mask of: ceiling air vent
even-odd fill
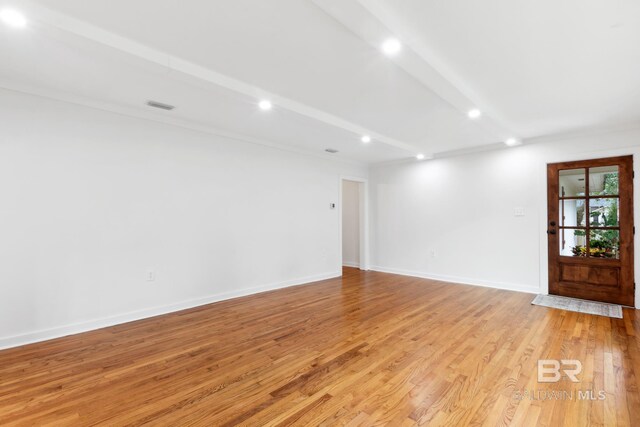
[[[175,109],[175,106],[154,101],[151,100],[147,102],[147,105],[155,108],[162,109],[168,111]]]
[[[333,154],[338,153],[338,150],[330,148],[325,149],[326,152]]]

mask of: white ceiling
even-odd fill
[[[425,0],[359,0],[374,14],[383,18],[389,27],[402,31],[413,47],[424,52],[431,63],[438,64],[443,73],[477,102],[483,110],[491,111],[493,117],[522,137],[534,137],[585,128],[629,123],[640,119],[640,2],[635,0],[519,0],[447,1]]]
[[[258,110],[256,99],[225,88],[182,75],[135,57],[82,38],[53,32],[44,37],[38,32],[29,34],[12,35],[8,40],[0,37],[0,55],[3,59],[0,68],[0,86],[57,98],[163,122],[169,122],[184,126],[225,135],[237,136],[243,140],[323,154],[326,147],[338,149],[342,158],[371,163],[407,156],[407,152],[385,144],[373,143],[364,147],[354,135],[341,129],[276,106],[269,113]],[[150,99],[178,106],[175,110],[168,112],[147,107],[145,102]]]
[[[25,31],[0,27],[0,87],[43,94],[131,114],[297,150],[322,154],[327,147],[340,150],[336,157],[371,163],[412,157],[417,153],[435,154],[496,144],[511,136],[526,138],[590,127],[637,121],[640,117],[640,5],[630,0],[573,0],[564,2],[511,0],[460,1],[392,0],[139,0],[40,0],[36,2],[0,0],[0,6],[11,5],[25,12],[30,22]],[[383,56],[377,46],[389,35],[398,35],[406,46],[394,59]],[[178,106],[172,113],[152,110],[144,105],[149,98]],[[259,98],[270,98],[277,107],[264,113],[255,107]],[[469,121],[465,112],[476,106],[485,112],[481,120]],[[358,140],[363,133],[372,134],[374,142],[365,146]]]

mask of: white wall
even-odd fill
[[[342,262],[344,266],[356,267],[360,267],[360,212],[359,208],[360,198],[360,183],[352,181],[344,180],[342,190]]]
[[[512,148],[421,162],[381,165],[370,170],[373,244],[372,261],[373,269],[460,282],[533,292],[547,292],[546,185],[546,163],[632,154],[637,168],[640,163],[640,128],[584,136],[576,136]],[[637,184],[635,190],[635,217],[640,220],[640,205]],[[514,216],[515,207],[525,208],[525,217]],[[640,248],[636,243],[636,272],[639,265]]]
[[[329,210],[329,203],[339,203],[340,175],[366,177],[366,170],[359,166],[289,152],[23,94],[0,89],[0,348],[138,318],[224,298],[340,275],[339,210]],[[147,271],[155,271],[156,281],[146,281]]]

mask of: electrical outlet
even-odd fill
[[[155,281],[156,275],[155,276],[155,271],[151,270],[150,269],[147,273],[147,281]]]
[[[514,210],[514,216],[519,217],[525,216],[525,209],[522,207],[515,207]]]

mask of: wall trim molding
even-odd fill
[[[176,312],[217,302],[279,289],[310,284],[319,281],[336,278],[342,275],[342,271],[335,271],[299,278],[286,281],[263,285],[240,290],[215,294],[204,297],[187,300],[177,303],[147,308],[130,312],[113,315],[47,329],[34,331],[12,336],[0,337],[0,350],[26,345],[104,328],[116,325]]]
[[[455,284],[459,284],[477,286],[534,294],[538,294],[542,293],[539,287],[499,282],[445,275],[414,271],[380,266],[371,266],[371,270],[380,272],[420,278],[440,281]]]
[[[606,125],[581,128],[569,131],[554,133],[546,135],[527,138],[523,139],[523,145],[527,146],[535,144],[539,144],[559,142],[585,137],[598,136],[635,131],[640,130],[640,121],[632,121],[618,124]],[[450,150],[434,153],[432,157],[423,161],[436,160],[480,154],[488,154],[492,152],[507,150],[513,150],[518,147],[509,147],[500,141],[499,143],[489,144],[473,147]],[[370,163],[369,168],[381,168],[389,166],[415,163],[415,158],[404,158]]]
[[[314,152],[310,150],[282,144],[265,139],[257,138],[217,128],[212,126],[197,124],[187,119],[173,118],[151,111],[144,111],[133,107],[121,106],[106,102],[94,100],[81,96],[43,88],[19,84],[2,79],[0,79],[0,89],[24,95],[42,98],[49,101],[62,103],[121,116],[131,119],[143,120],[211,136],[238,141],[244,143],[267,147],[285,152],[336,162],[361,166],[368,166],[365,162],[340,157],[336,157],[332,154]]]
[[[343,261],[342,264],[343,267],[349,267],[356,268],[360,268],[360,264],[356,262],[348,261]]]

